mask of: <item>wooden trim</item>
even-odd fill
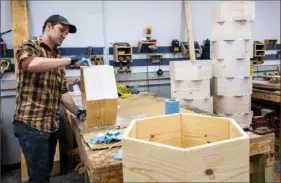
[[[30,38],[29,27],[29,19],[28,4],[28,0],[12,0],[11,3],[11,15],[12,29],[13,41],[14,53],[14,57],[15,59],[15,55],[17,46],[21,41],[26,40]],[[14,62],[15,66],[15,73],[17,73],[18,72],[17,61]]]

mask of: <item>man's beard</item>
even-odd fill
[[[53,44],[57,47],[61,46],[62,42],[57,41],[53,41]]]

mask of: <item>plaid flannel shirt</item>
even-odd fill
[[[18,71],[16,79],[16,105],[15,110],[14,119],[21,121],[39,130],[50,132],[58,131],[59,125],[59,116],[61,100],[61,96],[68,91],[67,83],[65,75],[65,68],[59,68],[44,72],[37,73],[33,73],[25,71],[21,68],[20,63],[24,58],[31,57],[61,58],[61,54],[58,48],[52,51],[43,41],[42,42],[39,36],[37,40],[26,40],[20,43],[16,51],[16,60],[18,63]]]

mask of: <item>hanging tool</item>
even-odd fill
[[[6,56],[7,54],[7,48],[6,44],[2,38],[1,36],[12,31],[13,30],[10,30],[0,33],[0,55],[4,54],[2,55]]]
[[[82,59],[80,61],[81,64],[78,65],[85,66],[90,66],[88,67],[92,66],[91,59],[91,58],[82,57]]]
[[[178,40],[176,39],[172,40],[172,41],[171,45],[172,44],[171,48],[172,46],[172,51],[173,53],[180,52],[180,44]]]
[[[8,70],[9,66],[10,66],[10,62],[7,60],[1,60],[0,63],[0,79],[2,79],[2,77],[5,71]]]

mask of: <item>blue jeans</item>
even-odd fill
[[[19,139],[19,143],[26,160],[27,168],[29,179],[29,183],[35,183],[39,182],[48,183],[50,182],[50,175],[52,170],[55,152],[56,152],[57,136],[57,132],[51,133],[46,132],[38,130],[22,122],[18,121],[13,122],[14,131],[14,135]]]

